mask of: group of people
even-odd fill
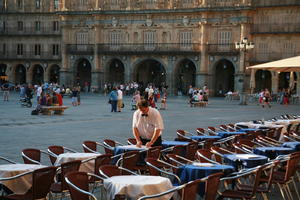
[[[259,105],[261,105],[262,107],[269,106],[267,107],[271,108],[271,104],[270,103],[272,99],[272,96],[269,90],[267,88],[265,89],[260,91],[259,95]],[[287,105],[290,103],[291,93],[289,89],[279,89],[279,91],[277,95],[277,100],[280,104]]]
[[[208,96],[209,90],[206,84],[205,84],[202,89],[193,87],[194,86],[190,85],[188,91],[189,98],[189,102],[191,105],[191,107],[194,102],[200,102],[205,101],[203,102],[208,102]]]

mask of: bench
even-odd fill
[[[191,107],[206,107],[207,103],[206,101],[200,101],[198,102],[193,102],[191,103]]]
[[[52,111],[55,114],[62,115],[64,111],[64,110],[68,108],[67,106],[42,106],[40,109],[42,114],[45,115],[52,115]]]

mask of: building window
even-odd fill
[[[232,39],[232,32],[230,31],[222,31],[218,32],[218,50],[223,51],[228,51],[230,50],[230,46]]]
[[[155,2],[155,0],[146,0],[146,4],[154,4]]]
[[[88,32],[78,32],[76,35],[77,50],[83,51],[87,50],[87,45],[89,40],[87,39],[89,39],[88,36]]]
[[[114,31],[110,33],[110,43],[112,47],[117,47],[121,42],[121,32],[117,31]]]
[[[119,0],[111,0],[111,5],[114,5],[115,6],[119,4]]]
[[[35,21],[35,31],[41,31],[41,22],[39,21]]]
[[[55,56],[59,55],[59,44],[53,44],[52,47],[52,55],[56,55]]]
[[[295,56],[295,46],[293,42],[289,41],[288,41],[284,43],[283,48],[283,58],[287,58],[290,57]]]
[[[189,4],[193,3],[193,0],[183,0],[183,2],[182,0],[183,4]]]
[[[41,0],[36,0],[35,3],[36,9],[39,9],[41,5]]]
[[[154,48],[155,46],[155,32],[151,31],[146,31],[148,32],[144,32],[144,40],[145,48],[149,49],[150,48]]]
[[[59,0],[54,0],[54,9],[58,9],[59,7]]]
[[[34,52],[36,56],[40,56],[41,54],[41,45],[39,44],[35,44],[35,50],[34,48],[35,52]]]
[[[23,22],[22,21],[18,21],[17,23],[18,27],[17,26],[18,30],[19,31],[23,31]]]
[[[17,44],[17,55],[23,55],[23,44]]]
[[[269,49],[268,43],[259,43],[258,46],[257,50],[256,48],[257,59],[260,61],[268,61],[270,56],[269,52],[268,48]]]
[[[80,0],[79,3],[80,6],[84,6],[86,2],[86,0]]]
[[[190,31],[183,31],[185,32],[180,32],[180,43],[181,47],[188,48],[190,48],[192,44],[192,32]]]
[[[59,31],[59,22],[57,21],[53,21],[53,31]]]
[[[17,6],[19,9],[23,8],[23,0],[17,0]]]

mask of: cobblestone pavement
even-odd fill
[[[32,116],[31,113],[32,108],[24,108],[20,106],[17,93],[11,93],[9,102],[0,101],[0,155],[7,157],[18,162],[22,162],[21,155],[21,150],[25,148],[36,148],[46,150],[49,145],[63,145],[82,152],[81,143],[85,140],[90,140],[101,141],[106,138],[110,138],[125,143],[127,138],[132,137],[131,126],[133,112],[130,105],[130,97],[125,97],[125,107],[122,113],[111,113],[107,97],[97,94],[82,94],[81,99],[81,105],[77,107],[71,107],[71,98],[65,97],[63,103],[69,107],[62,116],[43,116],[45,115]],[[198,127],[216,126],[226,123],[232,123],[257,119],[267,119],[287,113],[300,115],[300,105],[294,105],[284,106],[273,103],[272,108],[263,108],[253,103],[246,106],[240,106],[238,101],[226,101],[222,98],[211,98],[207,107],[203,108],[196,107],[191,108],[187,103],[187,97],[168,97],[168,109],[160,111],[164,120],[165,128],[163,135],[163,139],[168,139],[173,140],[176,136],[176,130],[181,129],[193,131]],[[281,199],[278,191],[270,195],[272,199]],[[43,156],[42,163],[45,164],[49,163],[48,158]]]

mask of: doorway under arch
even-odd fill
[[[234,88],[234,83],[235,69],[232,63],[232,62],[229,61],[225,59],[221,59],[216,65],[215,76],[215,96],[224,96],[228,91],[232,91],[233,93],[235,86]]]
[[[88,84],[90,85],[91,83],[91,66],[90,62],[86,59],[81,59],[80,61],[79,59],[77,66],[75,76],[76,74],[75,80],[75,84],[81,86],[79,87],[84,88],[85,85]]]
[[[6,75],[7,65],[5,64],[0,64],[0,83],[1,85],[3,81],[6,80],[7,80],[7,73]]]
[[[124,64],[118,59],[113,59],[109,62],[108,71],[108,78],[107,82],[112,84],[114,85],[119,84],[123,84],[124,82],[124,77],[125,71]]]
[[[188,91],[190,85],[195,86],[196,78],[196,67],[194,63],[191,60],[187,59],[183,59],[178,65],[175,72],[175,85],[177,89],[177,93],[180,92],[183,94],[187,95]]]
[[[255,82],[256,92],[261,92],[259,91],[263,90],[267,88],[270,92],[272,88],[272,76],[270,71],[266,70],[258,70],[257,72],[256,70],[255,77]]]
[[[59,81],[60,67],[57,65],[52,65],[49,70],[50,70],[49,73],[49,81],[52,83],[59,83]]]
[[[295,72],[293,72],[293,79],[291,76],[291,72],[281,72],[279,75],[278,84],[278,88],[281,89],[285,89],[290,88],[292,90],[296,90],[297,88],[297,73]],[[293,83],[291,82],[292,80],[293,82]]]
[[[160,62],[153,59],[148,59],[139,63],[136,67],[135,77],[135,81],[144,86],[144,87],[148,85],[148,84],[152,84],[156,87],[160,87],[165,85],[166,83],[166,72],[164,66]]]
[[[24,65],[20,64],[16,66],[14,74],[15,74],[15,84],[25,84],[26,82],[26,69]]]
[[[44,70],[42,66],[37,64],[38,65],[34,65],[32,71],[32,84],[35,85],[40,85],[44,83]]]

